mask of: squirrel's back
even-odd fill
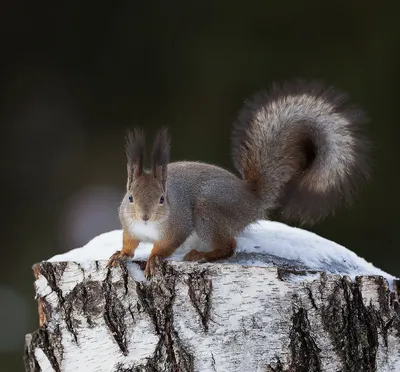
[[[281,219],[302,223],[313,223],[332,212],[343,202],[350,202],[364,179],[369,177],[369,144],[362,131],[367,118],[360,109],[350,104],[345,94],[333,88],[311,81],[297,81],[281,85],[273,85],[269,91],[258,93],[246,102],[234,124],[232,140],[233,158],[236,167],[243,179],[253,183],[265,207],[267,214],[278,213]]]

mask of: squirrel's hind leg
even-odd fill
[[[221,259],[225,259],[231,257],[234,253],[236,246],[236,238],[227,238],[217,237],[213,239],[212,244],[213,250],[208,252],[202,252],[192,249],[189,253],[185,255],[184,260],[187,261],[209,261],[209,262]]]
[[[229,258],[233,255],[236,247],[236,241],[235,236],[240,227],[236,224],[240,219],[235,213],[235,208],[225,208],[219,207],[219,196],[211,195],[207,195],[203,198],[199,198],[196,204],[195,211],[194,228],[201,240],[212,247],[212,251],[203,252],[193,249],[184,256],[184,261],[212,261]]]

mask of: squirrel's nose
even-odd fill
[[[149,220],[149,216],[147,215],[142,215],[142,220],[146,222],[147,221]]]

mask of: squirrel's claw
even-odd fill
[[[116,251],[110,258],[106,266],[107,268],[116,267],[118,263],[120,263],[126,260],[127,256],[123,251]]]
[[[147,261],[144,273],[146,278],[147,279],[151,278],[154,274],[157,266],[159,266],[160,262],[160,258],[157,256],[150,256]]]

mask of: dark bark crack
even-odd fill
[[[137,294],[142,308],[149,316],[152,321],[156,333],[160,338],[157,346],[152,358],[149,358],[146,365],[136,367],[138,371],[152,371],[189,372],[194,370],[194,357],[186,348],[183,344],[174,328],[173,321],[173,305],[175,298],[175,287],[177,274],[170,265],[162,261],[160,269],[162,275],[154,277],[150,284],[142,283],[136,283]]]
[[[40,274],[44,276],[53,292],[57,295],[59,302],[60,310],[65,312],[65,320],[68,331],[70,332],[76,343],[77,341],[77,335],[75,331],[71,320],[70,313],[70,302],[66,302],[61,290],[58,284],[68,262],[62,262],[56,265],[49,262],[42,262],[40,265]],[[44,307],[48,312],[48,307],[46,304],[46,298],[41,298],[45,304]]]
[[[77,284],[67,296],[65,296],[64,308],[65,312],[65,318],[68,322],[74,331],[81,326],[81,321],[74,315],[76,314],[79,316],[83,315],[85,317],[89,327],[95,326],[94,318],[95,318],[101,313],[102,309],[101,305],[102,301],[101,288],[101,282],[87,280],[81,283]]]
[[[284,372],[284,367],[279,357],[275,357],[276,361],[271,363],[266,366],[266,372]]]
[[[289,337],[290,341],[289,346],[292,362],[289,370],[300,372],[321,372],[320,350],[317,345],[310,332],[310,326],[306,310],[302,307],[293,311],[292,320],[292,327],[289,333]]]
[[[311,288],[307,287],[306,289],[308,294],[308,297],[311,303],[312,307],[316,310],[318,310],[317,305],[316,307],[316,302],[315,302]]]
[[[130,276],[126,267],[126,264],[122,263],[120,263],[120,267],[122,272],[122,276],[125,292],[125,297],[128,293],[128,279]]]
[[[130,352],[128,352],[126,336],[126,325],[124,321],[126,311],[123,305],[116,295],[114,286],[112,284],[110,278],[111,269],[108,269],[107,275],[105,280],[103,283],[103,293],[105,300],[104,315],[104,319],[107,326],[110,330],[122,353],[126,356]]]
[[[342,278],[337,281],[336,285],[323,308],[321,314],[324,327],[332,339],[335,351],[340,358],[343,364],[343,372],[372,372],[376,371],[376,356],[378,348],[378,325],[374,314],[374,310],[370,304],[368,308],[364,305],[362,296],[358,282],[352,282],[346,278]]]
[[[289,280],[291,276],[306,276],[312,274],[316,274],[320,273],[319,271],[311,270],[298,270],[286,268],[277,267],[277,275],[279,280],[284,281]]]
[[[59,357],[62,358],[62,353],[61,336],[58,327],[53,331],[49,332],[46,326],[45,326],[31,334],[31,338],[30,342],[26,344],[24,354],[24,362],[26,371],[32,371],[37,372],[42,371],[36,359],[34,352],[36,348],[40,348],[46,356],[55,372],[61,372],[60,365],[59,367],[58,359],[55,354],[56,349],[59,354]]]
[[[352,281],[346,277],[335,280],[333,288],[327,289],[328,279],[324,273],[321,277],[321,284],[316,288],[320,293],[323,305],[317,306],[311,287],[304,287],[311,306],[322,319],[323,326],[331,338],[334,349],[341,360],[343,367],[340,372],[362,372],[376,371],[377,365],[377,352],[379,343],[378,334],[382,337],[384,346],[388,348],[388,336],[390,332],[400,338],[400,314],[398,300],[398,292],[395,284],[395,290],[391,292],[384,278],[374,276],[373,279],[378,286],[377,291],[378,306],[374,304],[364,304],[361,287],[361,282],[372,278],[365,276]],[[303,306],[299,309],[293,313],[290,335],[290,365],[283,366],[281,362],[277,363],[272,363],[267,366],[267,371],[321,371],[320,352],[315,340],[310,335],[307,311]],[[298,305],[302,305],[295,294],[292,301]],[[306,366],[304,361],[308,361]]]
[[[212,363],[212,367],[214,372],[217,372],[216,367],[216,362],[213,354],[211,351]]]
[[[212,285],[212,281],[206,278],[207,273],[206,269],[201,271],[188,274],[188,279],[187,281],[189,298],[194,308],[198,314],[201,320],[203,326],[204,332],[208,332],[208,323],[210,316],[211,303]]]

